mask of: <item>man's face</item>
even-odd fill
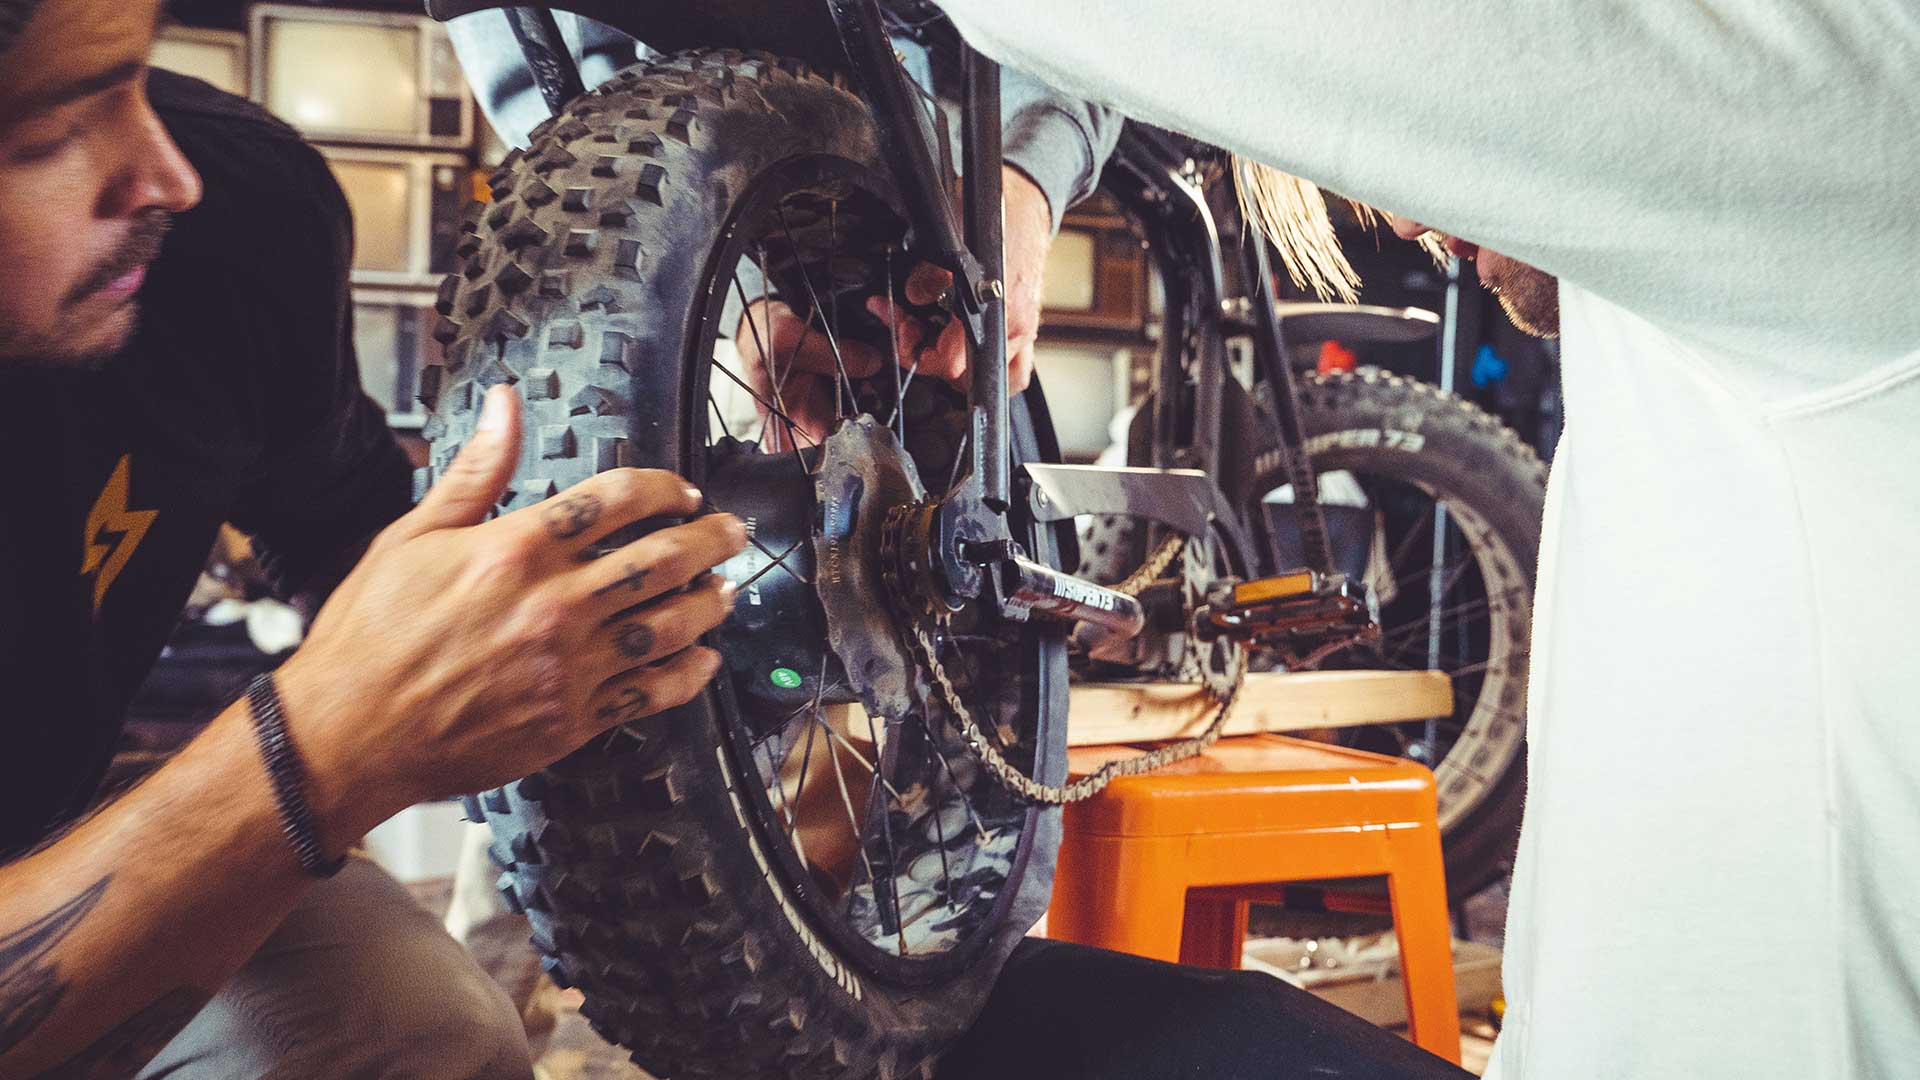
[[[138,316],[134,298],[171,215],[198,201],[199,179],[163,130],[145,97],[145,61],[151,45],[159,0],[45,0],[0,63],[0,265],[5,268],[0,293],[0,366],[23,362],[81,365],[97,362],[127,342]]]
[[[1524,332],[1540,337],[1557,337],[1559,332],[1558,284],[1556,278],[1536,268],[1496,252],[1457,238],[1447,237],[1447,249],[1460,259],[1475,262],[1480,282],[1494,294],[1513,323]],[[1432,230],[1421,224],[1396,216],[1391,219],[1396,234],[1406,239],[1416,239]]]

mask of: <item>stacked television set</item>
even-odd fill
[[[434,345],[431,339],[433,293],[451,266],[461,218],[472,197],[477,115],[444,27],[424,16],[270,3],[251,7],[244,32],[167,26],[158,36],[154,65],[189,74],[250,98],[293,126],[318,147],[335,173],[355,217],[355,253],[353,268],[356,340],[364,383],[398,428],[416,428],[424,419],[414,395],[418,370]]]
[[[263,3],[250,9],[250,96],[321,147],[344,191],[355,218],[354,288],[356,339],[364,382],[398,427],[417,426],[423,419],[414,395],[419,367],[431,347],[432,294],[451,267],[461,214],[472,197],[471,167],[475,133],[475,110],[444,27],[423,16]]]

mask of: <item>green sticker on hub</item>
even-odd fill
[[[786,667],[778,667],[771,672],[769,677],[771,682],[777,687],[783,689],[795,689],[802,685],[803,679],[797,671]]]

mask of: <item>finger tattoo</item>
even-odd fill
[[[626,568],[626,573],[620,578],[596,589],[592,595],[599,597],[622,590],[638,592],[643,588],[651,572],[650,568],[640,567],[630,564]]]
[[[643,658],[651,654],[655,646],[656,636],[651,626],[643,622],[629,622],[621,626],[616,632],[615,647],[623,655],[630,658]]]
[[[637,686],[629,685],[618,690],[615,700],[599,708],[595,714],[603,724],[630,723],[647,715],[651,709],[651,699],[645,690]]]
[[[574,538],[592,527],[602,513],[602,503],[598,497],[585,493],[575,493],[546,504],[542,511],[542,520],[550,535],[556,539]]]

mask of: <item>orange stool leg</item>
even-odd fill
[[[1388,879],[1413,1041],[1425,1049],[1456,1064],[1460,1063],[1460,1031],[1451,946],[1451,933],[1438,831],[1430,824],[1420,828],[1396,829],[1390,834],[1393,868]]]
[[[1236,969],[1241,966],[1247,929],[1249,904],[1244,898],[1208,891],[1197,890],[1187,893],[1179,960],[1184,964],[1223,969]]]
[[[1145,838],[1077,835],[1069,828],[1060,848],[1048,925],[1049,937],[1171,962],[1180,960],[1187,887],[1182,871],[1184,838]]]

